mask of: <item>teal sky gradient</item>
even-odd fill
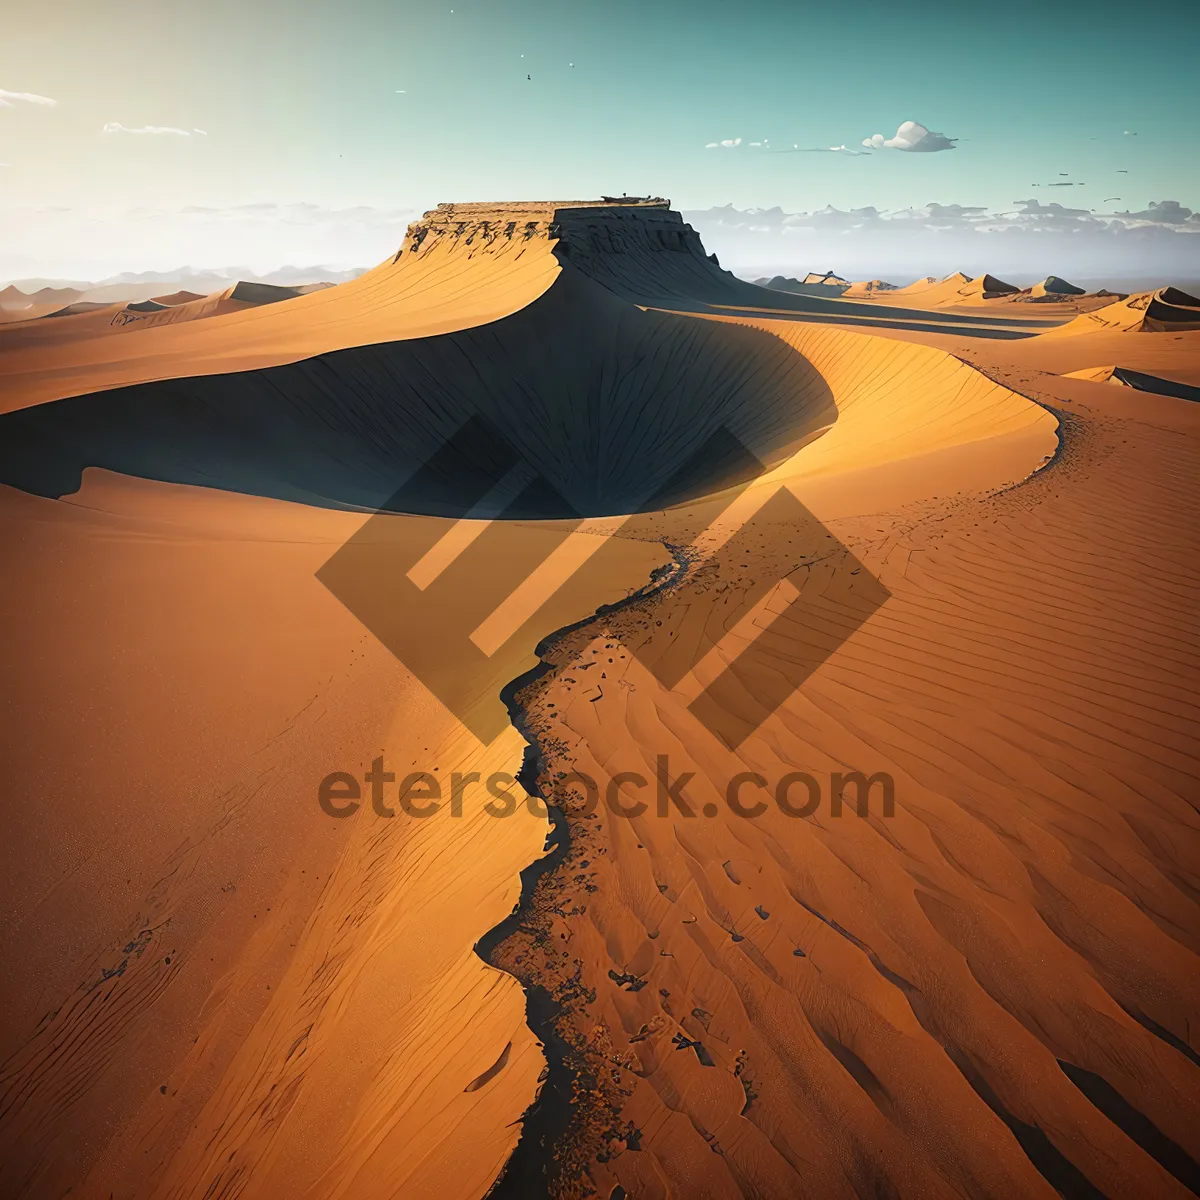
[[[26,213],[49,205],[99,213],[135,208],[264,203],[423,209],[441,200],[584,197],[615,191],[659,193],[686,209],[716,205],[896,209],[933,202],[1002,208],[1030,196],[1096,209],[1111,195],[1133,210],[1167,198],[1200,207],[1200,156],[1195,153],[1195,65],[1200,53],[1200,2],[1112,3],[845,0],[818,4],[802,0],[565,2],[561,0],[290,0],[214,0],[119,7],[83,0],[6,7],[0,44],[0,88],[54,98],[56,107],[14,103],[0,115],[0,208]],[[930,154],[770,154],[748,146],[765,137],[775,146],[857,146],[874,132],[890,137],[907,118],[961,140],[954,151]],[[206,130],[189,137],[100,132],[106,122]],[[737,150],[705,150],[705,143],[741,137]],[[1087,186],[1044,190],[1063,178]]]

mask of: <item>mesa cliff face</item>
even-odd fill
[[[611,201],[442,204],[411,225],[393,264],[447,252],[469,256],[520,253],[524,247],[539,244],[548,247],[561,264],[570,265],[625,298],[660,301],[681,296],[706,303],[763,303],[761,290],[720,269],[715,256],[708,255],[698,233],[662,198]]]
[[[442,203],[409,226],[403,246],[397,254],[417,254],[447,240],[458,246],[488,246],[502,239],[507,242],[545,238],[556,242],[561,253],[582,252],[677,251],[707,257],[698,234],[664,198],[611,201]]]

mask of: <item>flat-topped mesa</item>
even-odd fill
[[[545,255],[559,270],[586,277],[629,301],[655,304],[673,296],[722,303],[746,302],[746,292],[757,292],[721,269],[715,255],[707,254],[699,235],[665,199],[656,197],[610,198],[593,201],[442,204],[411,225],[404,243],[392,263],[402,268],[442,257],[491,259],[498,265]]]
[[[698,234],[670,206],[670,200],[654,197],[609,197],[593,201],[458,203],[442,203],[408,227],[406,238],[397,256],[426,253],[435,246],[484,248],[545,238],[555,243],[555,252],[570,257],[574,252],[680,251],[706,256]]]

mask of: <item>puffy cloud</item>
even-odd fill
[[[175,127],[144,126],[138,127],[127,127],[118,122],[108,122],[103,127],[103,134],[163,135],[189,137],[193,134],[187,130]],[[203,134],[203,131],[195,130],[194,132]]]
[[[57,101],[51,98],[32,93],[14,92],[0,89],[0,107],[14,107],[17,103],[48,107],[53,107],[57,105]]]
[[[878,133],[863,140],[861,144],[871,150],[892,149],[908,152],[935,152],[954,149],[957,139],[947,138],[944,134],[930,130],[922,124],[910,120],[902,123],[893,138],[887,138]]]

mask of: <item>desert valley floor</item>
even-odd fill
[[[826,295],[758,287],[724,272],[666,202],[440,206],[414,225],[395,256],[351,283],[278,295],[259,285],[95,305],[52,297],[0,322],[0,544],[3,548],[3,721],[10,813],[0,851],[0,1193],[7,1197],[583,1198],[1166,1198],[1200,1194],[1200,301],[1173,287],[1130,297],[1006,291],[989,276]],[[895,802],[791,815],[773,799],[781,779],[887,775]],[[399,812],[396,781],[413,772],[447,785],[432,816]],[[357,809],[331,817],[317,797],[333,772],[363,781]],[[468,779],[510,778],[510,815]],[[664,760],[688,801],[655,806]],[[589,804],[581,773],[622,805]],[[365,775],[391,774],[379,807]]]

